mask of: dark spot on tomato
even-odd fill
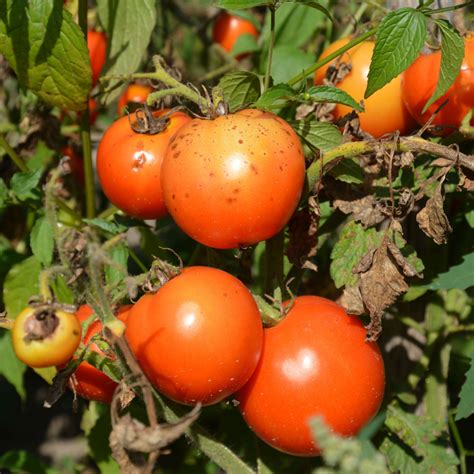
[[[232,198],[226,198],[226,202],[230,204],[231,204],[237,200],[238,199]]]
[[[241,140],[240,138],[238,141],[239,144],[242,144],[243,142],[242,138]]]
[[[189,198],[189,193],[185,193],[185,197],[188,198]]]
[[[175,194],[172,194],[172,198],[174,201],[176,197]]]
[[[280,171],[283,171],[284,169],[282,165],[279,166]]]
[[[209,175],[209,177],[214,177],[215,175],[215,173],[214,172],[210,172]]]
[[[252,171],[254,174],[258,174],[258,170],[256,166],[252,163],[250,167]]]
[[[241,191],[240,190],[239,188],[235,188],[234,190],[233,188],[233,193],[236,194],[237,194]]]
[[[173,145],[171,147],[172,150],[175,150],[178,145],[177,143],[173,143]]]
[[[178,158],[181,153],[182,152],[178,151],[173,154],[173,158],[176,158],[174,159]]]

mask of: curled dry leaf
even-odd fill
[[[441,191],[442,181],[437,188],[433,196],[427,202],[424,208],[417,214],[416,219],[422,231],[431,238],[439,245],[446,243],[448,234],[453,232],[443,208],[443,197]]]
[[[319,204],[314,196],[310,196],[308,200],[308,206],[296,212],[289,224],[289,228],[290,238],[287,250],[288,257],[291,262],[301,268],[307,268],[316,271],[317,267],[310,261],[311,257],[315,256],[317,251],[318,236],[317,235],[320,217],[320,211]]]
[[[365,312],[365,308],[362,300],[362,296],[359,289],[359,286],[355,286],[349,287],[344,288],[343,293],[337,302],[344,307],[349,314],[357,315],[361,315]]]

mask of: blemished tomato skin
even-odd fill
[[[305,173],[305,162],[301,143],[290,125],[274,114],[253,109],[248,109],[211,120],[195,119],[181,128],[171,141],[163,161],[161,178],[164,200],[169,212],[179,227],[192,238],[206,246],[223,249],[251,245],[271,237],[277,233],[285,226],[298,204],[303,188]]]
[[[145,102],[148,96],[153,90],[150,86],[143,85],[139,84],[130,84],[121,96],[118,103],[118,115],[125,115],[125,107],[130,103],[141,103]]]
[[[352,65],[352,70],[335,86],[351,95],[358,102],[364,99],[364,112],[359,113],[361,129],[377,138],[385,134],[398,131],[403,135],[411,131],[414,125],[414,121],[407,109],[402,99],[401,74],[365,100],[364,95],[367,85],[367,78],[375,42],[365,41],[344,53],[341,59],[335,59],[334,64],[341,60]],[[333,44],[320,56],[323,58],[348,43],[351,38],[342,38]],[[351,112],[353,108],[337,103],[332,115],[338,119]],[[317,70],[315,74],[315,84],[322,84],[325,73],[331,63]]]
[[[60,365],[66,363],[72,356],[79,345],[81,338],[81,326],[75,314],[59,310],[55,311],[55,314],[58,319],[58,323],[53,333],[41,340],[25,340],[29,328],[35,323],[34,308],[27,307],[18,315],[14,322],[12,330],[12,340],[15,353],[18,358],[27,365],[34,368],[40,368]]]
[[[403,74],[402,88],[404,101],[408,109],[417,122],[421,125],[425,124],[442,103],[448,100],[446,104],[438,113],[431,124],[444,127],[440,134],[446,135],[459,128],[463,119],[474,105],[474,40],[467,38],[465,42],[465,54],[461,70],[454,83],[443,96],[430,105],[425,113],[421,112],[435,90],[439,75],[441,60],[441,52],[437,51],[433,53],[420,55]]]
[[[163,394],[176,402],[193,405],[199,402],[208,405],[217,403],[241,388],[253,372],[258,362],[261,350],[263,331],[260,315],[256,304],[249,290],[237,279],[224,271],[208,267],[188,267],[178,276],[170,280],[152,296],[146,295],[139,300],[130,314],[125,333],[128,342],[140,365],[153,385]]]
[[[92,30],[88,30],[87,35],[87,43],[91,62],[92,74],[92,81],[94,87],[96,84],[106,60],[107,42],[107,36],[103,33]]]
[[[226,12],[222,12],[217,18],[213,27],[213,42],[220,44],[225,51],[231,52],[239,37],[244,34],[249,34],[258,39],[258,31],[251,21],[234,15],[231,15]],[[238,58],[239,59],[246,55],[239,55]]]
[[[344,436],[354,436],[377,412],[383,399],[385,378],[383,361],[378,346],[374,343],[365,342],[366,331],[357,317],[347,315],[343,308],[330,300],[314,296],[303,296],[295,299],[294,304],[283,321],[276,326],[265,330],[262,354],[258,367],[247,384],[236,395],[241,413],[249,426],[262,440],[277,449],[293,455],[304,456],[318,455],[319,449],[313,440],[308,423],[312,417],[320,416],[335,433]]]
[[[100,402],[106,404],[110,404],[112,400],[114,392],[118,384],[111,379],[104,373],[87,362],[83,360],[79,365],[69,382],[71,388],[78,395],[83,398]],[[83,343],[87,344],[91,338],[102,331],[103,326],[100,320],[95,320],[88,326],[87,331],[83,338]],[[77,310],[76,315],[82,325],[93,313],[92,308],[87,305],[83,305]],[[121,307],[117,315],[121,321],[126,323],[131,305]],[[90,343],[89,349],[100,354],[104,354],[95,343]]]
[[[154,135],[135,133],[131,127],[128,116],[120,118],[109,127],[100,141],[97,153],[97,170],[100,183],[105,194],[112,203],[127,214],[142,219],[157,219],[167,214],[160,183],[160,179],[162,163],[169,141],[182,126],[192,119],[182,112],[175,112],[170,116],[168,125],[164,131]],[[163,116],[169,111],[165,109],[154,113],[155,117]],[[136,117],[132,115],[130,120],[135,121]]]

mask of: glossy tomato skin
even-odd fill
[[[312,417],[321,416],[329,427],[341,436],[354,436],[377,412],[382,401],[384,390],[384,364],[377,344],[365,342],[366,331],[360,321],[355,317],[347,315],[343,308],[330,300],[314,296],[303,296],[296,298],[293,306],[283,321],[276,326],[265,330],[262,355],[257,368],[250,380],[236,396],[241,411],[250,428],[263,440],[275,448],[293,455],[306,456],[318,455],[319,450],[312,438],[308,423]]]
[[[222,12],[217,18],[213,27],[213,41],[223,47],[222,48],[228,52],[231,52],[239,37],[244,34],[249,34],[258,39],[258,31],[252,22],[243,18],[233,15],[231,15],[226,12]],[[240,59],[246,55],[239,55],[236,59]]]
[[[118,115],[125,115],[125,107],[130,103],[141,103],[145,102],[148,96],[153,90],[150,86],[143,85],[139,84],[130,84],[121,96],[118,103]]]
[[[398,130],[402,135],[407,133],[413,128],[414,122],[407,109],[402,99],[401,74],[367,99],[363,98],[367,85],[367,78],[375,42],[365,41],[346,52],[340,60],[351,64],[352,70],[335,86],[351,95],[357,101],[364,100],[365,111],[359,114],[361,129],[377,138],[385,134],[394,132]],[[335,119],[339,119],[353,110],[349,107],[338,103],[333,112]],[[351,38],[345,38],[338,41],[336,47],[330,47],[321,56],[323,58],[349,42]],[[316,85],[322,84],[328,65],[316,71],[315,80]]]
[[[224,249],[255,244],[276,234],[285,226],[298,204],[304,183],[305,165],[302,147],[296,134],[287,122],[273,114],[253,109],[218,117],[214,120],[194,119],[180,130],[170,142],[162,167],[162,184],[164,200],[170,214],[181,229],[198,242],[211,247]]]
[[[88,30],[87,35],[87,43],[91,62],[92,74],[92,80],[93,86],[96,84],[106,60],[107,42],[107,36],[103,33],[92,30]]]
[[[143,370],[157,390],[169,398],[183,404],[195,404],[199,402],[208,405],[217,403],[236,391],[249,379],[257,364],[260,355],[263,333],[262,324],[257,306],[250,292],[239,280],[224,271],[208,267],[188,267],[178,276],[168,282],[153,296],[142,297],[130,314],[125,334],[130,346]]]
[[[112,400],[114,392],[118,384],[101,371],[90,364],[86,361],[82,361],[79,365],[69,382],[71,388],[81,397],[86,399],[100,402],[106,404],[110,404]],[[100,320],[94,320],[88,327],[83,339],[84,345],[90,342],[91,338],[102,331],[103,326]],[[82,325],[93,313],[92,308],[87,305],[83,305],[77,310],[76,315]],[[123,306],[119,311],[117,316],[122,322],[126,323],[131,306]],[[89,349],[102,355],[104,354],[95,343],[90,343]]]
[[[166,213],[160,181],[162,161],[169,141],[173,136],[183,125],[191,120],[185,113],[175,112],[170,116],[168,125],[164,131],[154,135],[136,133],[131,128],[128,116],[120,118],[110,126],[104,134],[98,148],[97,155],[97,171],[102,188],[105,194],[112,203],[127,214],[142,219],[153,219],[163,217]],[[164,109],[155,113],[156,118],[162,116],[169,111]],[[132,121],[136,120],[134,115],[130,117]]]
[[[75,314],[59,310],[53,311],[57,320],[57,325],[54,331],[48,336],[39,340],[25,340],[25,336],[29,333],[31,328],[38,325],[38,318],[35,314],[35,309],[31,307],[27,307],[16,317],[12,330],[12,340],[15,353],[19,359],[27,365],[34,368],[40,368],[65,364],[72,356],[79,345],[81,338],[81,326]]]
[[[454,85],[439,99],[429,106],[426,112],[422,113],[423,108],[435,90],[441,59],[441,52],[434,53],[420,56],[404,73],[403,88],[404,100],[411,114],[420,125],[424,125],[443,102],[448,100],[447,104],[441,109],[433,120],[432,125],[438,125],[444,127],[443,134],[449,134],[459,127],[464,117],[469,112],[469,106],[463,102],[456,92]],[[423,83],[423,88],[418,85]],[[418,88],[414,89],[416,83]]]

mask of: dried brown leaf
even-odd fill
[[[392,257],[393,257],[405,276],[410,277],[416,276],[421,277],[421,276],[416,270],[413,265],[409,263],[407,259],[405,258],[396,244],[390,240],[387,240],[387,246],[390,253]]]
[[[436,190],[434,195],[427,202],[424,208],[417,214],[416,219],[422,231],[431,238],[439,245],[446,243],[448,234],[453,232],[443,208],[443,197],[441,193],[442,184],[440,183]]]
[[[317,267],[309,260],[316,255],[317,250],[318,236],[317,234],[319,225],[320,213],[319,204],[314,196],[310,196],[307,207],[296,212],[289,224],[290,239],[287,249],[287,256],[291,262],[301,268],[308,268],[317,271]]]
[[[338,303],[344,307],[349,314],[362,315],[365,311],[365,309],[360,291],[358,286],[354,286],[352,287],[346,287],[343,292],[342,296],[338,299]]]

